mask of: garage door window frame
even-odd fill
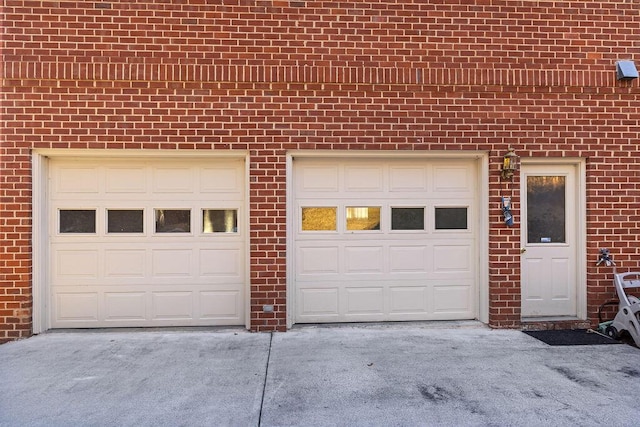
[[[410,233],[425,232],[426,230],[426,206],[402,206],[392,205],[389,207],[391,220],[390,225],[390,232]],[[399,215],[402,210],[408,211],[409,210],[422,210],[421,220],[422,219],[421,223],[414,223],[420,227],[408,228],[395,228],[394,225],[394,210],[397,210]],[[420,215],[416,214],[414,219],[420,218]],[[409,218],[410,222],[414,218]]]
[[[145,212],[144,208],[134,209],[128,208],[127,209],[121,208],[106,208],[106,234],[121,234],[144,235],[145,231]],[[132,227],[130,228],[122,228],[117,231],[112,231],[112,226],[116,227],[117,223],[112,223],[111,219],[117,217],[111,215],[116,213],[120,213],[128,212],[129,214],[134,213],[140,213],[141,215],[139,224],[140,228],[138,231],[137,217],[136,219],[136,223],[132,224],[126,221],[132,219],[122,217],[118,219],[125,221],[124,227]]]
[[[193,220],[191,208],[154,208],[154,234],[160,235],[171,234],[181,234],[179,235],[192,234],[192,222]],[[187,217],[184,222],[180,222],[180,216],[184,216],[185,214]]]
[[[239,234],[238,221],[239,210],[236,208],[203,208],[201,211],[201,227],[200,232],[203,234],[208,235]],[[222,217],[219,215],[214,215],[214,213],[222,213]],[[220,225],[223,227],[216,227]]]
[[[58,209],[57,233],[66,235],[70,234],[77,235],[93,235],[97,234],[97,209],[93,208],[67,208],[63,209]],[[87,215],[76,215],[81,212],[87,214],[91,213],[91,218],[89,222]],[[77,213],[73,217],[66,214]]]
[[[383,224],[383,207],[375,204],[369,205],[345,206],[344,212],[345,216],[345,232],[350,233],[366,233],[381,232]],[[377,224],[367,224],[365,220],[369,220],[369,215],[374,215],[373,219],[375,220],[376,210],[378,219]],[[361,228],[363,222],[366,227],[372,227],[370,228]]]
[[[472,228],[470,224],[470,217],[469,206],[434,206],[434,232],[471,232]],[[459,210],[458,215],[463,208],[465,211],[464,216],[465,224],[463,228],[454,222],[459,218],[453,218],[453,223],[450,218],[439,218],[438,211],[445,213],[445,210]]]

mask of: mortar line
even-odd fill
[[[270,337],[266,363],[265,367],[265,371],[263,385],[258,422],[258,427],[261,427],[263,408],[264,402],[268,375],[270,359],[272,345],[273,337],[273,332],[270,332]]]

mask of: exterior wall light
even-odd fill
[[[639,77],[638,71],[633,61],[627,60],[621,60],[616,63],[617,80],[630,80],[635,79]]]
[[[504,179],[512,179],[514,175],[518,170],[519,166],[519,157],[515,153],[514,149],[511,147],[509,147],[508,152],[504,155],[503,160],[501,171],[501,177]]]

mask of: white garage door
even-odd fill
[[[180,326],[211,325],[241,325],[245,323],[246,253],[244,161],[235,159],[213,160],[124,159],[98,160],[53,158],[49,168],[49,269],[51,326],[55,328],[83,327]]]
[[[353,160],[294,158],[295,235],[294,286],[295,297],[294,322],[299,323],[472,319],[477,317],[477,175],[475,162],[471,160]]]

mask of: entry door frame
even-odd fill
[[[575,210],[576,214],[575,221],[575,259],[576,295],[576,316],[578,320],[587,320],[587,292],[586,261],[587,257],[586,248],[586,234],[587,230],[586,221],[587,214],[586,203],[586,162],[584,158],[563,158],[558,159],[540,158],[522,158],[520,173],[520,198],[522,209],[521,216],[521,248],[525,247],[527,237],[524,232],[524,222],[526,218],[525,205],[523,201],[526,196],[524,182],[527,166],[556,166],[573,167],[575,174],[575,186],[569,191],[574,191],[575,197]],[[521,276],[523,271],[521,263]],[[527,320],[527,316],[522,319]]]

